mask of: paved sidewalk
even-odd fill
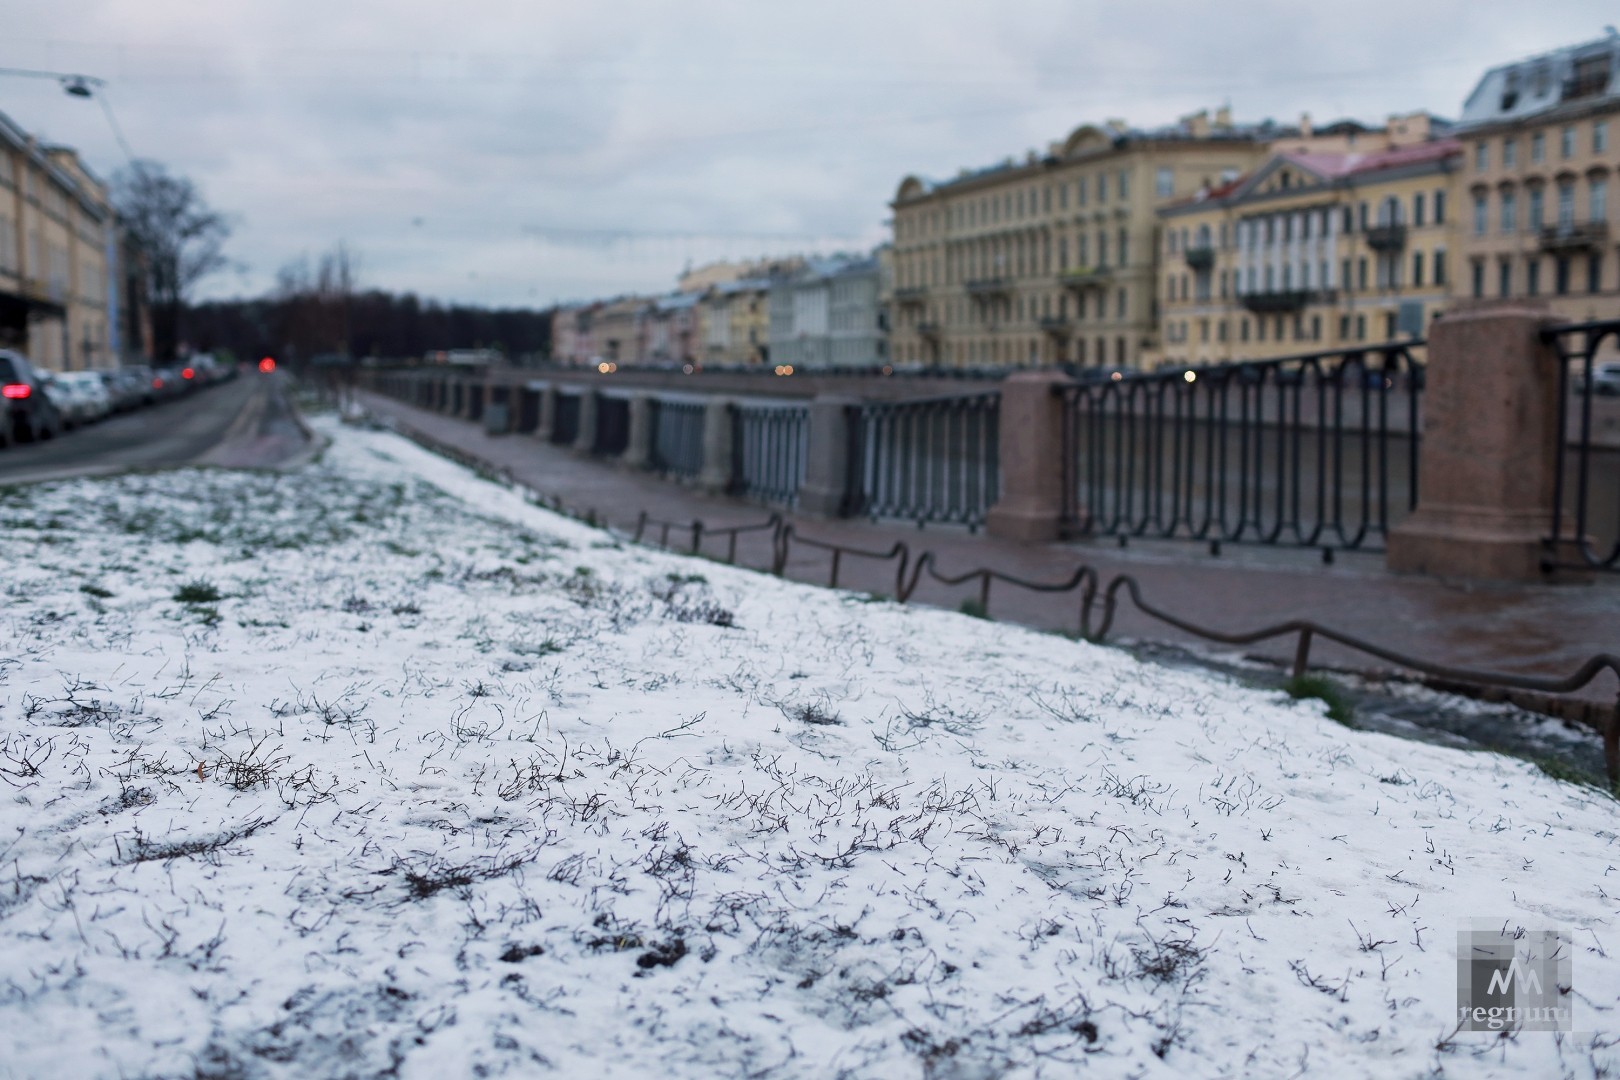
[[[1064,581],[1081,565],[1093,566],[1105,582],[1122,572],[1139,580],[1145,600],[1188,622],[1233,634],[1293,619],[1310,620],[1416,658],[1457,667],[1563,676],[1597,653],[1620,654],[1620,580],[1608,579],[1591,584],[1519,585],[1439,580],[1392,575],[1384,570],[1382,555],[1343,553],[1328,567],[1315,552],[1228,546],[1218,558],[1191,542],[1134,542],[1122,550],[1115,541],[1021,545],[955,529],[785,515],[803,536],[879,551],[903,540],[915,554],[931,550],[941,574],[955,575],[986,566],[1032,581]],[[376,415],[505,470],[538,493],[625,530],[634,527],[639,511],[668,522],[701,519],[708,528],[764,522],[770,509],[617,467],[523,435],[488,436],[476,425],[361,391],[358,400]],[[990,599],[991,616],[1043,629],[1074,632],[1078,626],[1079,593],[1041,594],[996,583]],[[1161,641],[1218,648],[1146,616],[1124,599],[1109,640]],[[889,595],[895,594],[895,562],[845,558],[840,568],[840,586]],[[826,585],[831,556],[796,544],[785,573],[795,579]],[[950,587],[925,579],[913,599],[953,610],[978,595],[976,583]],[[1311,662],[1364,670],[1388,667],[1369,657],[1319,641],[1311,651]],[[769,533],[740,536],[737,562],[759,569],[770,565]],[[1292,658],[1293,636],[1241,651],[1282,661]],[[1619,689],[1612,675],[1604,675],[1581,696],[1613,702]],[[724,541],[710,538],[703,553],[724,558]],[[671,547],[687,545],[690,534],[674,534]]]

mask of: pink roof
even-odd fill
[[[1283,153],[1282,157],[1306,169],[1328,178],[1335,178],[1440,160],[1461,151],[1461,144],[1455,139],[1441,139],[1397,148],[1366,153],[1323,153],[1319,152]]]

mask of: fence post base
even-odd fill
[[[538,421],[532,433],[534,438],[542,442],[550,443],[555,423],[557,396],[555,384],[547,384],[540,392],[540,399],[538,413]]]
[[[703,454],[702,465],[698,480],[701,489],[712,494],[727,494],[733,486],[733,422],[731,400],[718,398],[708,401],[704,408],[702,442]]]
[[[638,470],[645,469],[651,464],[653,408],[651,395],[647,393],[635,393],[628,402],[628,432],[626,449],[619,459],[619,464],[625,468]]]
[[[1435,325],[1429,339],[1417,508],[1407,520],[1390,530],[1385,563],[1393,571],[1457,577],[1508,580],[1541,580],[1545,538],[1551,534],[1553,494],[1562,436],[1558,429],[1558,357],[1556,348],[1541,341],[1540,332],[1555,321],[1543,310],[1512,303],[1482,306],[1445,315]]]
[[[1055,372],[1019,372],[1002,381],[999,426],[1000,499],[989,509],[986,524],[989,535],[1021,542],[1048,542],[1059,538],[1063,512],[1062,470],[1063,438],[1063,402],[1057,391],[1072,380]]]
[[[598,395],[594,390],[582,389],[579,398],[578,431],[572,448],[576,453],[588,455],[594,452],[596,439],[597,425]]]
[[[848,509],[850,492],[851,408],[861,403],[857,398],[833,395],[819,395],[809,404],[808,439],[805,479],[799,491],[797,508],[803,513],[818,517],[831,518],[844,516]]]

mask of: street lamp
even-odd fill
[[[106,81],[93,76],[76,73],[67,73],[28,69],[0,68],[0,76],[53,79],[57,81],[68,95],[80,98],[95,98],[100,104],[116,140],[126,159],[133,163],[133,155],[112,111],[105,91]]]

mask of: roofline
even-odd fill
[[[1454,172],[1461,159],[1464,151],[1459,147],[1440,157],[1419,162],[1336,177],[1314,185],[1297,187],[1253,194],[1242,198],[1225,197],[1161,208],[1156,212],[1160,218],[1178,217],[1211,209],[1229,209],[1315,193],[1352,190],[1375,183],[1403,180],[1421,176]]]
[[[104,206],[92,200],[73,176],[47,157],[50,149],[72,150],[68,147],[47,147],[34,140],[4,112],[0,112],[0,137],[36,164],[98,221],[103,221],[114,216],[110,202]],[[93,180],[100,181],[86,166],[84,171]]]

